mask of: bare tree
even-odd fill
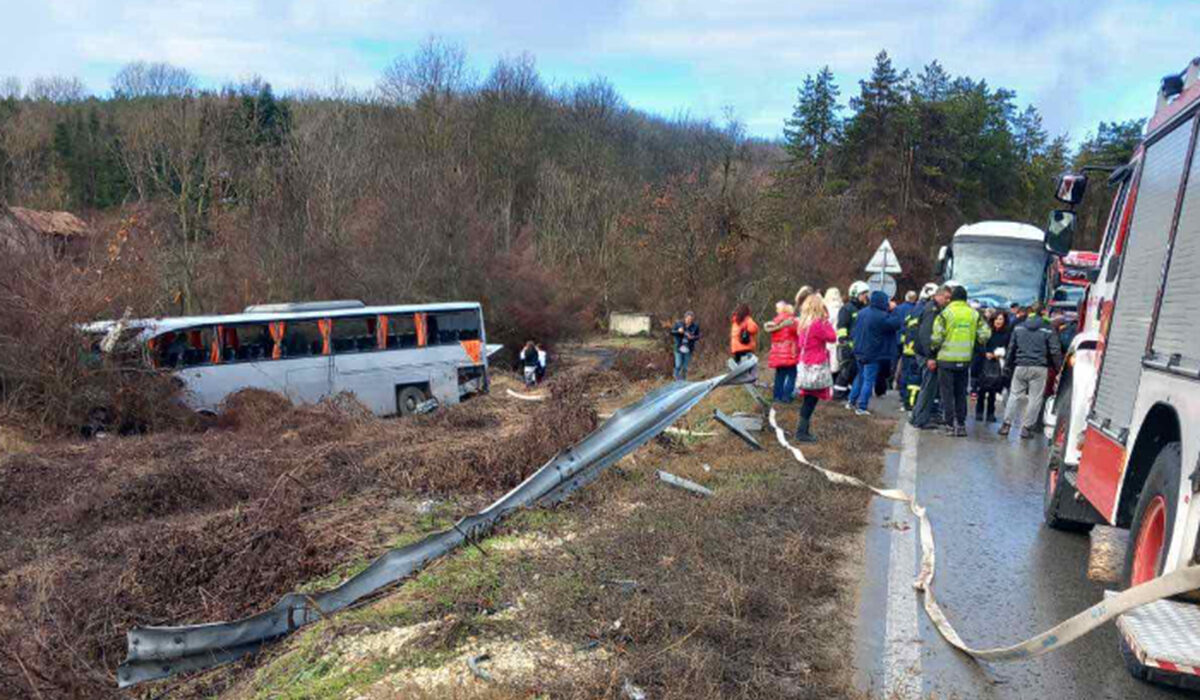
[[[30,82],[26,94],[26,98],[37,101],[47,101],[57,103],[66,103],[82,101],[89,95],[87,88],[79,78],[71,76],[49,76],[35,78]]]
[[[438,37],[429,37],[418,48],[412,57],[402,56],[395,59],[385,70],[378,84],[378,89],[385,100],[398,104],[411,104],[420,100],[443,102],[467,89],[472,79],[467,66],[465,49],[460,45],[448,42]]]
[[[163,62],[148,63],[144,61],[136,61],[124,65],[112,80],[112,89],[114,97],[128,99],[147,97],[162,97],[183,95],[195,89],[196,83],[194,76],[186,69]]]
[[[7,76],[0,80],[0,99],[19,99],[22,94],[22,85],[20,79],[15,76]]]

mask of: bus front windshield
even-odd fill
[[[988,306],[1006,307],[1014,303],[1027,306],[1041,297],[1047,255],[1041,243],[1009,240],[968,240],[954,241],[953,248],[952,277],[957,282],[965,286],[971,299]]]

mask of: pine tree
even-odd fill
[[[951,80],[950,76],[936,59],[923,68],[922,72],[918,77],[912,89],[913,93],[925,101],[934,102],[939,102],[946,99],[950,92]]]
[[[904,112],[907,105],[903,88],[909,72],[897,72],[885,49],[877,55],[869,79],[859,81],[860,94],[850,100],[850,106],[854,113],[846,128],[846,147],[842,162],[849,180],[859,180],[869,202],[890,217],[903,210],[906,204],[911,166],[911,151],[906,141],[906,134],[911,128],[911,121]]]
[[[830,68],[826,65],[814,76],[806,76],[803,86],[798,92],[798,100],[791,118],[786,121],[784,131],[786,151],[793,160],[816,165],[818,181],[823,181],[831,152],[841,138],[841,120],[838,114],[841,107],[837,102],[840,92]]]

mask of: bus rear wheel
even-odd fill
[[[408,386],[397,389],[397,405],[398,413],[403,416],[413,415],[417,412],[417,408],[428,399],[426,394],[420,387],[412,386]]]
[[[1139,498],[1130,529],[1130,544],[1127,550],[1124,574],[1124,581],[1129,588],[1161,576],[1172,537],[1181,477],[1181,443],[1173,442],[1164,446],[1156,457]]]

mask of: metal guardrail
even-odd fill
[[[118,669],[118,685],[122,687],[228,663],[325,616],[416,573],[431,562],[465,544],[487,535],[497,523],[513,511],[536,504],[557,502],[596,479],[601,472],[666,429],[717,387],[751,381],[756,362],[747,361],[723,375],[701,382],[675,382],[656,389],[632,405],[620,409],[592,433],[548,462],[531,476],[481,512],[464,518],[447,530],[431,534],[423,540],[385,553],[361,572],[335,588],[312,595],[289,593],[267,611],[235,621],[182,626],[134,628],[127,633],[127,659]]]

